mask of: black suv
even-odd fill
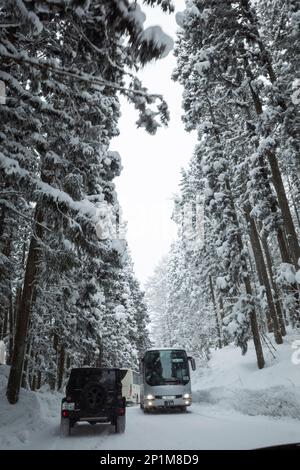
[[[71,370],[70,377],[66,387],[66,397],[62,398],[61,411],[61,435],[70,435],[72,428],[76,422],[83,421],[93,424],[100,423],[110,423],[114,426],[115,432],[120,433],[125,431],[125,418],[126,402],[124,397],[122,397],[122,385],[121,381],[124,375],[124,371],[116,368],[77,368]]]

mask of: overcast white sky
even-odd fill
[[[111,149],[119,152],[122,158],[123,170],[120,177],[115,180],[119,199],[123,212],[123,219],[128,221],[128,241],[135,267],[136,274],[141,283],[145,282],[150,275],[162,256],[168,252],[170,245],[176,234],[176,225],[172,222],[171,217],[173,207],[172,196],[178,192],[181,168],[186,166],[191,156],[196,143],[196,138],[195,134],[186,133],[181,119],[182,112],[181,105],[182,89],[178,84],[171,80],[171,74],[177,62],[171,52],[168,57],[149,65],[140,73],[143,83],[151,92],[163,94],[169,106],[171,118],[168,129],[160,128],[155,136],[150,136],[142,129],[136,129],[137,112],[124,99],[122,103],[122,116],[119,123],[120,136],[112,141]],[[145,26],[160,25],[164,31],[175,39],[175,34],[177,27],[174,14],[170,15],[165,14],[157,7],[153,9],[143,6],[142,9],[147,17]],[[176,10],[184,10],[184,0],[175,0]]]

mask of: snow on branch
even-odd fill
[[[29,24],[30,28],[31,28],[34,35],[37,35],[41,33],[43,29],[43,25],[38,16],[34,11],[29,11],[22,0],[13,0],[13,2],[11,2],[15,4],[15,10],[17,14],[23,22]]]
[[[0,199],[0,205],[4,205],[5,207],[13,212],[19,216],[30,222],[34,221],[33,220],[31,217],[27,216],[23,213],[18,210],[11,204],[6,200],[4,199]],[[36,224],[40,226],[44,229],[50,232],[52,232],[52,230],[44,224],[40,223],[37,221],[35,221]]]
[[[172,0],[143,0],[144,3],[152,7],[156,5],[159,5],[162,9],[163,11],[171,13],[174,12],[174,6]]]
[[[156,98],[162,100],[162,95],[158,94],[149,94],[146,92],[141,90],[123,87],[113,82],[96,77],[92,75],[80,72],[76,72],[71,69],[59,66],[53,61],[49,61],[42,59],[37,60],[37,59],[29,57],[26,53],[14,54],[9,53],[5,47],[0,46],[0,56],[6,57],[15,62],[20,64],[25,63],[41,69],[47,69],[54,73],[66,76],[76,80],[83,81],[104,86],[115,89],[123,93],[128,96],[134,94],[156,99]]]
[[[150,48],[152,47],[157,49],[162,52],[160,52],[160,57],[162,58],[166,57],[173,48],[174,42],[172,38],[163,32],[160,26],[152,26],[142,31],[142,32],[139,36],[139,42],[146,44],[147,47]]]
[[[85,217],[92,219],[97,216],[97,210],[96,206],[86,199],[79,201],[73,200],[69,194],[57,188],[55,188],[33,176],[25,169],[21,168],[17,160],[7,157],[0,151],[0,167],[8,176],[13,175],[19,178],[20,180],[25,179],[32,185],[35,191],[37,191],[50,198],[55,202],[63,203],[73,210]]]

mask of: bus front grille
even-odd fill
[[[155,398],[158,399],[164,399],[162,398],[167,396],[166,395],[156,395]],[[171,395],[173,396],[171,397],[175,396],[176,400],[178,398],[182,398],[182,395]]]

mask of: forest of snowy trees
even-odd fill
[[[198,143],[189,165],[182,173],[180,194],[175,198],[173,219],[178,226],[178,237],[148,282],[145,299],[135,275],[122,223],[114,179],[122,170],[120,155],[110,149],[111,140],[118,134],[119,96],[125,96],[138,112],[137,126],[152,134],[169,121],[168,107],[161,95],[149,93],[136,75],[138,69],[150,61],[165,57],[172,47],[172,40],[157,26],[144,29],[145,17],[138,2],[126,0],[0,0],[0,340],[5,341],[10,369],[7,396],[10,403],[17,403],[20,384],[34,390],[47,383],[52,389],[60,389],[69,368],[82,365],[137,367],[139,354],[149,343],[147,303],[155,342],[163,346],[183,346],[205,361],[211,347],[221,347],[232,341],[246,354],[248,340],[253,337],[259,369],[264,367],[263,346],[270,346],[268,333],[272,333],[276,344],[281,345],[288,324],[290,328],[300,328],[299,266],[300,206],[299,117],[297,113],[300,101],[299,56],[300,9],[297,0],[186,0],[186,11],[176,14],[178,35],[174,50],[178,63],[172,77],[183,86],[183,120],[186,131],[197,131]],[[174,8],[170,0],[143,0],[146,4],[173,15]]]
[[[186,0],[186,10],[175,15],[179,28],[175,51],[177,66],[172,78],[183,85],[183,119],[186,129],[197,131],[198,143],[188,167],[182,174],[180,195],[175,199],[174,219],[178,226],[178,237],[167,256],[160,263],[147,285],[147,300],[153,323],[152,331],[156,342],[171,346],[179,344],[188,348],[204,361],[208,357],[209,347],[222,347],[232,340],[246,354],[248,340],[254,338],[258,367],[264,367],[263,347],[273,348],[266,333],[271,333],[276,344],[281,344],[286,333],[286,325],[296,328],[300,326],[299,270],[300,200],[299,116],[300,91],[299,68],[299,35],[300,15],[299,2],[282,0],[251,1],[247,0]]]
[[[117,122],[120,115],[119,95],[123,95],[133,104],[139,115],[137,125],[154,134],[158,126],[167,124],[168,108],[161,95],[150,95],[135,74],[139,66],[166,55],[170,49],[171,40],[159,27],[143,29],[145,17],[138,4],[124,0],[81,1],[77,0],[0,0],[1,109],[0,120],[0,338],[7,344],[7,363],[11,365],[7,394],[10,403],[16,403],[21,383],[34,390],[46,383],[53,389],[60,389],[66,372],[72,367],[87,365],[131,367],[137,366],[138,356],[149,342],[146,326],[147,314],[142,292],[134,275],[130,255],[119,222],[120,209],[113,180],[121,171],[120,156],[109,149],[111,139],[118,134]],[[172,10],[168,1],[147,0],[148,4],[158,3],[165,10]]]

